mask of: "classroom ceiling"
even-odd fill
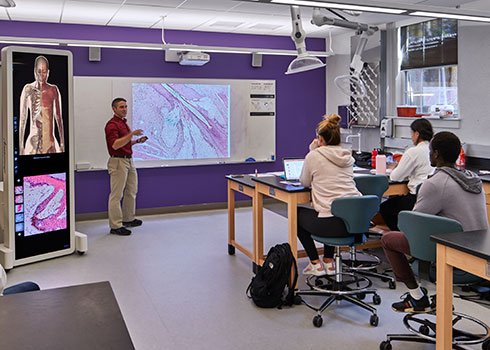
[[[291,23],[289,11],[289,6],[283,5],[231,0],[14,0],[17,7],[9,8],[0,8],[0,20],[87,24],[97,25],[151,28],[162,28],[162,16],[165,16],[164,28],[172,29],[274,35],[289,35],[291,31]],[[428,5],[441,8],[454,8],[458,6],[462,9],[486,11],[490,12],[490,0],[383,0],[383,3]],[[403,16],[369,13],[364,13],[357,17],[343,15],[349,19],[370,24],[381,24],[401,20],[409,17]],[[309,23],[311,16],[311,8],[302,8],[303,25],[308,37],[326,37],[329,31],[328,27],[317,27]],[[346,31],[341,29],[335,29],[334,34]],[[359,0],[358,4],[363,4],[364,0]]]

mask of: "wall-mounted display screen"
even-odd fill
[[[400,28],[400,40],[402,55],[401,69],[419,68],[436,66],[451,65],[457,64],[458,60],[458,21],[453,19],[436,19],[403,27]]]
[[[70,248],[70,234],[69,219],[71,214],[69,210],[70,193],[67,189],[70,180],[69,167],[68,138],[69,84],[68,55],[41,54],[30,52],[14,52],[12,54],[12,89],[13,151],[14,186],[10,187],[15,209],[11,214],[15,221],[15,249],[16,259],[19,259]]]
[[[133,157],[135,161],[191,159],[230,158],[230,85],[192,84],[164,83],[132,83],[132,123],[133,129],[142,129],[149,140],[145,143],[133,148]]]

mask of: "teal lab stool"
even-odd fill
[[[418,260],[418,274],[420,278],[435,281],[436,243],[430,240],[430,236],[433,235],[463,231],[461,224],[455,220],[439,216],[409,211],[401,211],[398,217],[398,226],[408,239],[411,255]],[[392,350],[391,341],[403,341],[435,344],[436,335],[435,308],[431,311],[419,314],[413,313],[407,314],[403,319],[404,325],[412,334],[387,334],[387,340],[380,343],[380,350]],[[490,328],[483,322],[471,316],[453,311],[453,349],[467,349],[461,345],[469,345],[483,343],[482,350],[490,349],[489,339],[490,335]],[[468,283],[471,279],[475,280],[480,278],[454,268],[453,277],[454,284]],[[475,334],[468,331],[468,324],[476,325],[483,333]],[[435,305],[435,297],[431,296],[431,300]]]
[[[364,251],[356,251],[355,247],[351,247],[349,259],[343,259],[345,265],[347,265],[349,270],[365,276],[380,278],[383,282],[387,282],[390,289],[396,289],[396,283],[395,278],[384,273],[378,273],[376,267],[381,264],[381,259],[377,256]],[[384,193],[385,193],[389,186],[388,177],[385,175],[362,175],[360,176],[355,176],[354,179],[357,189],[364,195],[373,195],[377,196],[380,204]],[[359,259],[358,256],[368,256],[370,259]],[[368,231],[371,236],[373,234],[379,236],[377,232]]]
[[[327,298],[318,309],[303,300],[303,303],[318,313],[313,319],[314,326],[319,327],[323,324],[321,313],[335,301],[339,301],[344,300],[367,310],[371,312],[370,324],[377,327],[379,320],[376,309],[362,300],[368,294],[373,294],[373,302],[376,306],[381,303],[381,299],[376,290],[371,288],[372,282],[366,277],[360,276],[354,273],[342,271],[342,266],[341,247],[354,247],[363,243],[366,239],[364,233],[368,232],[370,220],[379,210],[379,199],[375,196],[359,196],[355,197],[349,197],[339,198],[333,201],[331,207],[331,211],[334,216],[341,218],[344,222],[349,235],[345,237],[345,232],[339,232],[339,237],[323,237],[312,235],[313,239],[318,242],[335,247],[336,274],[333,276],[309,276],[306,282],[310,289],[306,290],[298,291],[296,295],[323,296]]]

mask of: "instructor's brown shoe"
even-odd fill
[[[134,219],[134,220],[126,222],[124,221],[121,223],[126,227],[132,227],[141,226],[142,224],[142,220],[136,219]]]
[[[110,232],[111,234],[122,235],[126,236],[131,234],[131,231],[125,228],[125,227],[121,227],[117,229],[111,229]]]

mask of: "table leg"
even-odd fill
[[[258,185],[255,188],[255,195],[253,201],[253,211],[254,229],[253,227],[254,235],[253,243],[254,251],[254,263],[257,265],[253,267],[255,271],[257,266],[262,266],[264,253],[263,234],[263,194],[257,191]]]
[[[297,261],[298,257],[297,238],[297,207],[298,201],[296,195],[290,195],[288,201],[288,240],[290,247],[295,260]],[[293,277],[291,275],[291,283]],[[296,284],[295,288],[298,286]]]
[[[437,244],[437,276],[436,293],[437,297],[436,302],[436,350],[448,350],[452,349],[452,326],[453,280],[453,267],[447,264],[446,251],[446,247],[440,244]]]
[[[231,187],[231,182],[232,181],[228,180],[228,255],[235,255],[235,248],[232,244],[235,239],[235,191]]]

